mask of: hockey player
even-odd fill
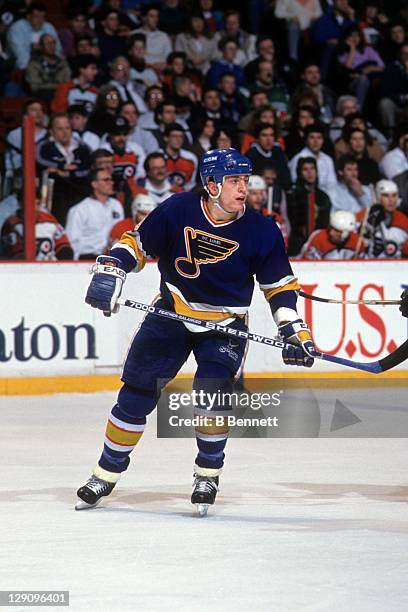
[[[140,193],[133,200],[131,207],[132,216],[124,219],[113,226],[110,236],[110,247],[120,240],[121,236],[128,231],[133,231],[135,227],[139,225],[156,207],[157,205],[153,198],[147,194]]]
[[[356,228],[356,219],[354,213],[349,211],[337,210],[330,213],[330,222],[328,227],[324,229],[314,231],[309,238],[303,247],[299,258],[310,260],[333,259],[352,259],[363,254],[367,246],[364,240],[360,240]]]
[[[381,179],[376,186],[376,203],[370,209],[368,213],[367,220],[363,228],[368,244],[368,256],[370,257],[383,259],[388,258],[399,258],[408,257],[408,220],[406,215],[397,209],[399,198],[398,187],[394,181],[386,179]],[[365,216],[363,210],[357,216],[357,220],[363,223]]]
[[[265,216],[270,216],[274,219],[277,225],[281,231],[285,242],[285,248],[288,244],[288,234],[286,225],[283,217],[273,210],[270,215],[268,214],[268,210],[266,206],[267,202],[267,186],[265,181],[260,175],[252,175],[249,180],[248,185],[247,205]]]
[[[297,290],[300,286],[293,273],[286,255],[282,236],[275,223],[245,206],[248,179],[252,172],[251,161],[233,148],[209,150],[200,160],[199,173],[206,192],[174,194],[154,210],[135,231],[125,233],[107,256],[99,256],[93,269],[94,273],[86,297],[87,303],[109,315],[119,309],[117,304],[127,273],[142,270],[147,256],[158,257],[161,276],[160,295],[155,305],[180,313],[230,326],[238,330],[247,330],[245,317],[251,302],[255,276],[268,302],[282,339],[291,345],[282,353],[285,364],[312,367],[315,350],[310,332],[296,311]],[[134,338],[125,361],[122,377],[123,385],[108,420],[103,451],[91,477],[77,492],[79,500],[76,506],[78,510],[95,506],[103,496],[109,495],[129,463],[129,456],[141,437],[146,423],[146,416],[154,410],[164,383],[175,376],[192,351],[198,364],[193,385],[196,390],[229,392],[242,364],[247,341],[235,337],[232,346],[224,336],[178,321],[169,321],[148,313]],[[200,406],[197,413],[214,419],[209,427],[196,427],[197,456],[195,463],[194,486],[191,502],[204,512],[215,501],[229,427],[215,422],[215,414],[226,416],[224,407],[216,406],[217,413],[207,411],[205,406]]]

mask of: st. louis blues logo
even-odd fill
[[[217,263],[219,261],[224,260],[232,254],[240,246],[237,242],[216,236],[200,230],[196,230],[190,227],[185,227],[184,232],[186,251],[186,257],[180,257],[175,260],[175,266],[178,273],[187,278],[195,278],[199,276],[200,272],[200,265]]]

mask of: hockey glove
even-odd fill
[[[399,307],[400,312],[401,312],[403,317],[408,317],[408,289],[405,289],[402,293],[400,297],[401,297],[401,304]]]
[[[375,204],[371,206],[367,220],[367,222],[372,228],[376,228],[382,222],[386,219],[386,216],[384,208],[381,204]]]
[[[280,338],[285,342],[292,345],[294,345],[282,350],[282,356],[283,360],[286,365],[292,365],[308,367],[312,367],[316,350],[308,327],[299,317],[299,319],[279,325],[278,329]]]
[[[126,278],[126,272],[120,267],[121,263],[117,258],[106,256],[98,256],[95,263],[91,269],[93,276],[86,295],[85,301],[93,307],[102,310],[105,316],[109,316],[113,313],[118,312],[119,308],[117,301],[121,293],[123,283]]]

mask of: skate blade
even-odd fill
[[[75,505],[75,510],[84,510],[94,508],[99,504],[101,500],[99,500],[95,503],[94,504],[90,504],[86,502],[79,498],[76,504]]]
[[[196,504],[197,511],[199,516],[202,517],[206,516],[209,508],[210,504]]]

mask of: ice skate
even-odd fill
[[[195,505],[198,513],[200,517],[206,516],[209,506],[214,504],[218,489],[219,480],[218,476],[214,477],[195,475],[194,474],[195,479],[193,485],[194,489],[191,498],[191,503]]]
[[[93,474],[84,485],[79,488],[77,492],[78,498],[79,498],[75,506],[75,510],[80,510],[92,508],[98,505],[102,498],[110,494],[115,486],[116,483],[112,482],[108,482],[98,477]]]

